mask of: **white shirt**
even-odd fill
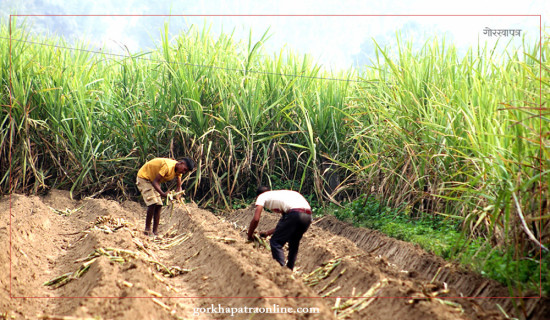
[[[259,195],[257,198],[255,205],[259,205],[274,212],[285,213],[293,209],[307,209],[311,210],[310,206],[306,199],[299,193],[295,191],[287,190],[276,190],[272,191],[267,191]]]

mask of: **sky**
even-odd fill
[[[129,16],[108,17],[104,16],[83,17],[67,16],[29,16],[24,18],[36,33],[61,35],[67,39],[88,42],[95,48],[107,48],[113,52],[120,53],[127,49],[133,53],[154,48],[166,21],[172,34],[186,30],[193,24],[199,27],[209,26],[213,34],[234,31],[235,37],[246,42],[251,31],[253,41],[257,41],[268,30],[270,37],[265,46],[267,52],[279,52],[283,48],[302,54],[309,54],[326,69],[337,70],[368,65],[374,57],[374,41],[383,47],[396,48],[396,34],[399,33],[402,39],[411,41],[416,50],[433,37],[443,38],[464,53],[470,47],[476,48],[478,44],[492,46],[498,41],[499,47],[520,48],[523,40],[533,44],[539,41],[540,17],[524,15],[542,15],[543,29],[550,9],[550,0],[523,1],[515,0],[501,0],[483,1],[464,0],[451,2],[426,0],[420,1],[400,1],[392,0],[374,3],[363,0],[270,1],[244,0],[237,1],[221,0],[210,1],[138,0],[113,1],[109,0],[84,1],[50,0],[0,0],[0,18],[6,19],[10,14],[27,15],[75,15],[79,14],[110,15],[166,15],[157,17]],[[521,36],[488,36],[484,28],[521,30]],[[505,16],[474,16],[470,15],[509,15]],[[359,15],[355,16],[333,16],[329,15]],[[168,15],[197,15],[193,16],[172,16]],[[279,15],[275,16],[254,16],[250,15]]]

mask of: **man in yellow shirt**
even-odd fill
[[[179,161],[167,158],[155,158],[144,164],[138,172],[136,184],[142,195],[147,207],[147,213],[144,233],[148,236],[151,232],[151,220],[153,220],[153,235],[158,235],[158,227],[160,219],[160,215],[163,203],[161,199],[166,197],[167,193],[162,191],[160,184],[177,178],[177,192],[181,191],[181,183],[182,185],[181,175],[193,170],[195,164],[190,158],[184,158]]]

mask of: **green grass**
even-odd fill
[[[469,239],[465,238],[457,221],[449,221],[429,215],[422,215],[418,217],[411,217],[409,207],[395,209],[385,206],[372,197],[366,199],[362,197],[344,205],[343,208],[335,206],[321,210],[326,214],[331,214],[343,221],[349,222],[358,227],[364,227],[380,231],[390,237],[416,244],[429,252],[437,255],[449,261],[456,261],[466,268],[498,281],[504,285],[512,287],[519,291],[512,294],[520,294],[526,290],[530,290],[533,295],[537,295],[541,283],[544,296],[550,292],[550,276],[547,271],[550,267],[550,255],[544,255],[542,261],[542,280],[539,274],[540,262],[538,257],[523,257],[519,259],[515,256],[513,248],[508,251],[491,247],[482,239]]]

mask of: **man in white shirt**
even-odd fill
[[[292,270],[294,267],[298,251],[300,240],[309,227],[312,221],[310,205],[304,197],[296,191],[286,190],[275,190],[271,191],[268,187],[262,186],[257,189],[256,209],[248,230],[248,239],[252,241],[254,232],[258,225],[261,213],[264,208],[283,214],[275,228],[264,232],[260,232],[260,236],[265,237],[272,234],[270,242],[273,258],[283,266],[285,265],[284,253],[282,248],[288,241],[289,245],[289,251],[286,266]]]

